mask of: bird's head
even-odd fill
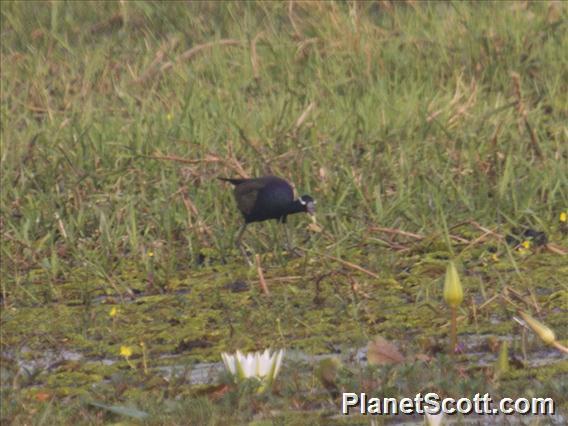
[[[305,211],[309,214],[313,216],[315,213],[315,206],[316,202],[311,196],[307,195],[303,195],[298,199],[300,203],[304,208]]]

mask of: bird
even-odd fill
[[[314,218],[316,201],[310,195],[303,195],[294,200],[294,192],[290,183],[282,178],[270,175],[254,178],[229,178],[219,177],[220,180],[231,183],[234,187],[234,195],[238,208],[243,215],[244,221],[237,233],[235,243],[249,264],[252,265],[242,244],[241,240],[248,224],[255,222],[260,222],[273,219],[286,225],[288,215],[305,212]],[[286,226],[287,251],[293,251],[288,227]]]

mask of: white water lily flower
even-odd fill
[[[224,363],[227,370],[239,381],[249,378],[255,378],[270,383],[274,380],[278,373],[281,365],[284,354],[284,350],[275,351],[271,354],[267,348],[264,352],[257,352],[244,354],[238,350],[234,355],[226,353],[221,354]]]
[[[437,414],[431,414],[426,411],[425,414],[425,424],[429,426],[438,426],[442,424],[442,422],[444,414],[445,413],[441,412]]]

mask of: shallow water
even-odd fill
[[[2,354],[3,358],[17,362],[19,374],[32,375],[42,371],[49,371],[69,361],[108,366],[123,361],[119,358],[104,358],[98,359],[85,356],[78,352],[63,349],[59,352],[48,351],[32,359],[26,359],[26,355],[31,354],[31,350],[24,346],[18,353],[6,352]],[[167,354],[150,360],[150,370],[158,373],[165,378],[184,377],[188,384],[196,385],[217,383],[218,375],[224,371],[223,362],[202,362],[178,364],[174,363],[181,357],[173,354]],[[302,364],[306,372],[311,370],[319,361],[329,358],[339,358],[344,365],[361,367],[367,365],[367,347],[338,350],[332,353],[314,355],[298,350],[286,350],[282,368],[286,368],[286,364],[294,363],[295,368]],[[494,365],[498,354],[487,351],[487,343],[488,339],[496,336],[488,336],[468,335],[459,337],[460,355],[460,361],[473,365],[481,367]],[[563,360],[567,360],[568,356],[552,348],[543,347],[529,353],[524,365],[529,368],[539,367]],[[500,338],[499,341],[513,341],[513,338]],[[392,341],[395,345],[400,346],[402,342]],[[164,362],[168,364],[159,365]]]

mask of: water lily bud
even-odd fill
[[[508,341],[503,341],[500,349],[497,361],[495,368],[497,374],[502,374],[507,372],[510,368],[509,364],[508,349]]]
[[[524,312],[518,312],[523,319],[528,325],[541,339],[545,344],[551,345],[555,343],[556,337],[554,331],[542,323],[538,321],[526,313]]]
[[[445,302],[451,307],[456,308],[462,303],[463,299],[463,291],[460,279],[456,268],[454,263],[450,261],[447,267],[444,286],[444,290],[443,294]]]

